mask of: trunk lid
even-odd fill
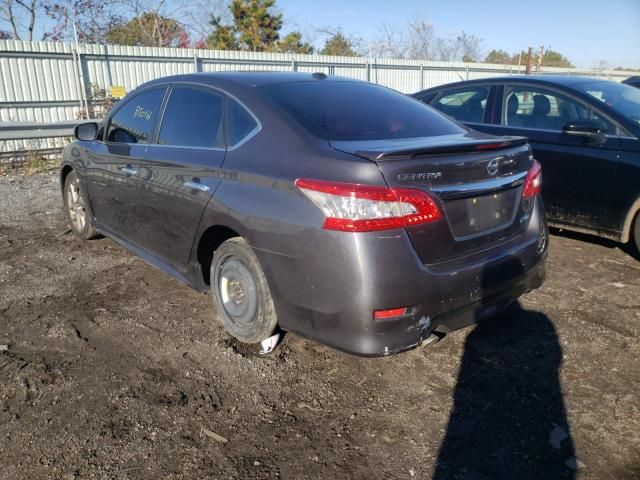
[[[485,250],[519,235],[526,229],[527,207],[522,205],[522,194],[525,177],[533,161],[530,148],[523,137],[495,137],[474,132],[463,134],[411,139],[362,141],[331,141],[332,148],[376,162],[389,186],[424,190],[438,203],[444,215],[443,221],[408,228],[407,231],[417,253],[425,264],[438,263]]]

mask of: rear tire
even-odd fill
[[[247,343],[258,343],[272,335],[277,325],[277,318],[271,294],[263,271],[255,255],[246,240],[240,237],[234,237],[224,242],[215,250],[211,265],[210,276],[212,297],[228,333],[242,342]]]
[[[74,235],[83,240],[87,240],[96,238],[100,235],[92,226],[88,209],[86,207],[87,201],[81,188],[79,179],[75,171],[71,171],[65,178],[63,193],[63,200],[67,221]]]
[[[635,245],[637,252],[640,253],[640,212],[637,212],[634,224],[632,241]]]

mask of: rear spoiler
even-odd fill
[[[365,149],[354,151],[355,155],[374,161],[403,160],[426,155],[478,152],[501,150],[516,147],[527,143],[527,137],[515,137],[504,139],[478,140],[440,144],[419,146],[414,146],[409,148],[403,147],[395,149],[388,149],[384,148],[376,149]]]

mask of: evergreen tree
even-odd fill
[[[357,56],[357,53],[355,52],[353,43],[342,32],[338,31],[327,40],[324,47],[320,52],[321,55],[346,56]]]
[[[313,53],[313,46],[308,43],[303,41],[301,33],[297,32],[292,32],[287,35],[280,40],[277,45],[277,51],[284,53],[290,53],[309,54]]]

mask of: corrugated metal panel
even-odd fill
[[[236,70],[247,70],[321,72],[375,82],[409,94],[421,89],[461,80],[523,73],[524,67],[458,62],[426,62],[398,59],[372,59],[364,57],[346,57],[290,54],[270,52],[249,52],[103,45],[79,45],[79,62],[73,44],[56,42],[28,42],[0,40],[0,122],[56,122],[80,118],[83,98],[80,76],[81,72],[87,89],[92,85],[105,89],[112,85],[123,85],[128,92],[147,81],[164,76],[200,71],[209,72]],[[599,76],[618,81],[640,72],[600,71],[586,71],[556,68],[543,68],[544,73]],[[15,142],[13,146],[0,144],[0,151],[25,145]],[[51,145],[58,145],[60,139],[51,139]]]

